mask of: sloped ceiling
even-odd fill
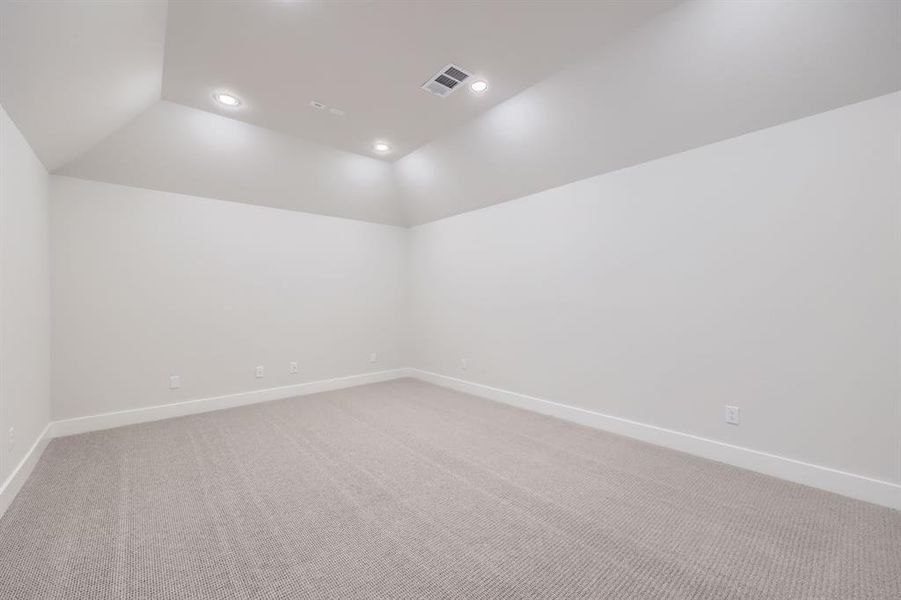
[[[326,147],[226,117],[162,100],[87,152],[58,171],[60,174],[133,186],[390,224],[404,223],[391,164],[368,157]]]
[[[497,203],[817,113],[901,89],[901,2],[736,2],[686,2],[617,40],[596,56],[551,77],[480,116],[462,128],[415,151],[395,164],[399,184],[405,195],[408,223],[418,224]]]
[[[723,1],[590,3],[344,3],[300,2],[234,3],[172,2],[164,74],[161,36],[166,32],[164,3],[26,3],[5,1],[0,16],[0,100],[50,169],[70,176],[397,225],[413,225],[474,209],[901,89],[901,3],[880,1],[746,2]],[[490,78],[489,94],[479,98],[463,90],[442,101],[417,89],[395,89],[442,56],[431,72],[454,60]],[[364,155],[379,123],[386,124],[379,137],[399,140],[394,154],[383,160]],[[237,113],[210,105],[213,89],[233,90],[246,102]],[[310,98],[347,110],[342,118],[309,109]],[[423,34],[443,21],[463,28],[457,36]],[[585,12],[587,5],[608,6],[607,14]],[[387,51],[372,51],[373,44],[388,37]],[[465,26],[481,12],[488,16],[476,26]],[[314,35],[318,30],[360,35]],[[253,35],[241,37],[242,22]],[[410,55],[431,57],[421,64]],[[355,81],[349,65],[362,72]]]
[[[458,127],[479,114],[598,49],[609,38],[633,27],[675,3],[668,0],[629,2],[566,0],[520,2],[431,0],[418,2],[381,1],[365,2],[171,2],[169,12],[163,91],[164,99],[224,115],[351,152],[371,155],[373,140],[383,139],[391,143],[392,152],[379,158],[392,161]],[[465,88],[444,99],[428,95],[419,86],[448,63],[456,64],[491,82],[491,93],[477,97]],[[239,111],[220,107],[211,99],[211,90],[232,90],[245,102]],[[311,108],[313,99],[345,112],[341,117]]]
[[[157,102],[160,97],[167,10],[166,2],[83,2],[4,0],[0,3],[0,101],[48,170],[53,171],[79,155]]]

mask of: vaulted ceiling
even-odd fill
[[[160,99],[167,12],[165,3],[37,2],[3,0],[0,4],[0,101],[26,137],[48,170],[55,170],[72,160],[151,106]]]
[[[164,99],[203,110],[213,110],[230,117],[351,152],[370,154],[375,139],[388,139],[393,151],[383,158],[392,161],[461,126],[465,122],[595,50],[604,39],[635,26],[668,6],[666,2],[589,2],[581,1],[543,2],[241,2],[170,2],[162,92]],[[420,85],[449,62],[456,64],[491,82],[491,93],[480,96],[458,92],[443,100],[420,90]],[[240,110],[223,109],[211,99],[211,89],[234,90],[246,103]],[[343,111],[342,117],[311,108],[312,100]]]
[[[0,15],[0,100],[49,170],[60,174],[141,187],[399,225],[417,224],[506,200],[901,89],[901,10],[896,2],[734,2],[722,0],[619,2],[333,2],[317,1],[233,2],[33,2],[3,0]],[[458,64],[491,85],[481,96],[462,88],[447,98],[432,97],[418,86],[448,63]],[[219,90],[232,93],[243,101],[237,109],[219,106],[211,95]],[[371,148],[375,140],[388,141],[392,151],[381,156]]]

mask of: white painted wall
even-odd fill
[[[50,415],[50,336],[47,173],[24,138],[8,116],[4,108],[0,105],[0,484],[4,481],[24,457],[48,423]],[[10,448],[8,433],[10,427],[15,428],[14,441]]]
[[[231,394],[408,366],[883,481],[901,483],[901,293],[897,281],[901,259],[901,147],[901,93],[895,93],[407,230],[395,227],[63,177],[51,176],[53,363],[53,418],[61,419]],[[741,406],[743,423],[737,427],[722,422],[723,404]],[[182,375],[182,389],[168,390],[170,374]],[[299,376],[287,373],[292,359],[302,364]],[[255,379],[253,368],[265,364],[267,377]]]
[[[413,365],[421,369],[886,481],[901,482],[901,396],[899,306],[901,163],[901,94],[895,93],[411,229],[410,243]],[[739,427],[722,422],[724,404],[740,405],[743,419]]]
[[[395,227],[55,176],[51,178],[51,214],[53,283],[52,306],[54,323],[53,416],[58,419],[118,411],[400,367],[399,335],[405,272],[406,230]],[[172,373],[182,376],[182,389],[170,392],[167,380]],[[301,363],[299,375],[288,374],[291,360]],[[254,366],[265,365],[266,377],[255,379]],[[369,361],[372,352],[379,354],[376,364]]]

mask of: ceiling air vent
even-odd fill
[[[420,87],[432,94],[441,97],[446,97],[452,93],[458,86],[461,83],[470,77],[470,73],[455,65],[449,64],[437,73]]]

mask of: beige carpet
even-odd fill
[[[0,598],[97,600],[166,599],[446,598],[763,599],[901,599],[901,513],[563,422],[410,380],[398,381],[54,440],[0,525]]]

